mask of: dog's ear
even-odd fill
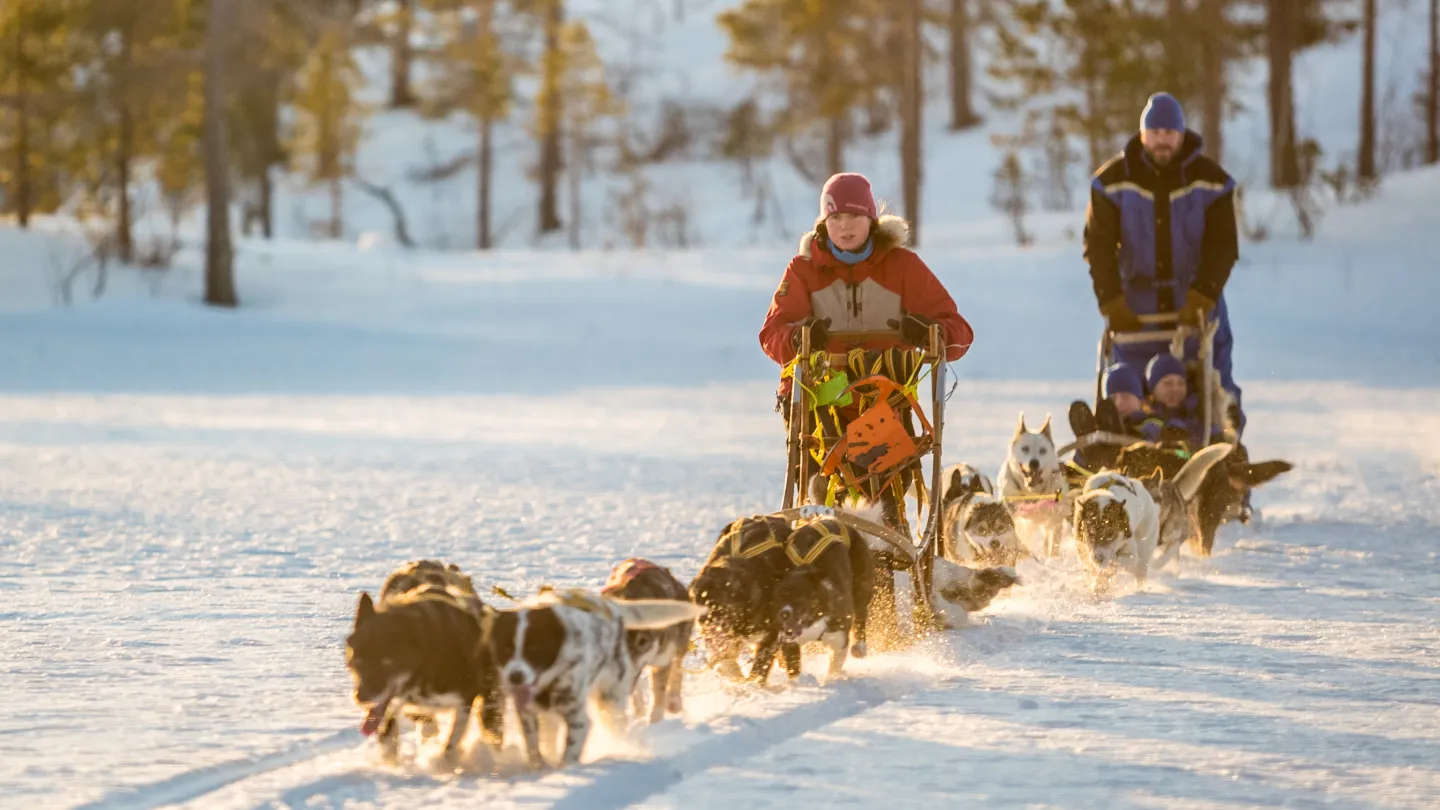
[[[1283,460],[1274,460],[1265,462],[1228,465],[1228,471],[1232,480],[1241,485],[1252,488],[1260,486],[1293,469],[1293,464]]]
[[[1053,442],[1053,438],[1051,424],[1051,414],[1047,414],[1046,418],[1041,428],[1040,433],[1048,440]]]
[[[1023,410],[1020,414],[1015,434],[1015,438],[1019,438],[1027,432],[1024,413]]]
[[[357,607],[354,624],[356,628],[374,616],[376,612],[373,600],[367,592],[362,592]]]

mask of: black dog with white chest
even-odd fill
[[[732,522],[721,533],[709,557],[688,589],[691,601],[708,609],[699,624],[700,636],[705,641],[708,662],[723,676],[738,681],[744,678],[738,662],[742,649],[776,636],[775,615],[769,608],[771,595],[781,579],[794,567],[786,553],[785,544],[791,531],[790,521],[773,515],[747,517]]]
[[[874,558],[865,536],[832,517],[813,518],[794,526],[785,542],[785,553],[795,567],[785,574],[776,586],[770,601],[774,617],[773,631],[760,642],[750,678],[763,682],[767,677],[777,649],[782,653],[788,676],[799,677],[801,644],[821,640],[831,651],[829,678],[839,675],[849,653],[862,658],[866,653],[865,631],[874,587]]]

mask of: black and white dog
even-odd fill
[[[750,678],[762,682],[767,679],[777,648],[782,654],[788,675],[793,679],[801,674],[801,646],[807,642],[822,641],[831,651],[829,678],[839,676],[848,655],[866,656],[866,628],[874,586],[874,562],[870,544],[876,541],[829,516],[796,521],[783,544],[785,553],[794,567],[778,581],[771,599],[772,627],[760,640]],[[878,505],[847,510],[873,522],[880,517],[882,507]]]
[[[452,710],[455,717],[443,751],[447,762],[454,763],[475,702],[481,701],[481,723],[485,741],[497,751],[502,742],[503,710],[494,667],[484,640],[494,612],[476,596],[469,580],[454,567],[423,559],[401,568],[388,578],[378,607],[367,593],[362,592],[346,647],[346,662],[355,684],[355,701],[369,709],[361,731],[367,735],[377,734],[384,760],[394,762],[399,749],[399,718],[405,714],[420,720],[428,738],[436,732],[435,715]]]
[[[1237,443],[1222,461],[1213,465],[1204,476],[1191,504],[1198,526],[1191,540],[1193,552],[1205,557],[1211,553],[1219,526],[1238,511],[1247,490],[1256,488],[1293,469],[1289,461],[1275,460],[1251,463],[1244,444]],[[1166,447],[1143,443],[1135,443],[1121,450],[1114,467],[1132,477],[1146,476],[1159,468],[1167,479],[1173,479],[1187,463],[1187,458]]]
[[[640,671],[626,642],[626,631],[659,630],[703,616],[704,609],[685,601],[669,600],[622,601],[579,590],[546,590],[511,610],[497,611],[489,636],[491,656],[499,670],[500,690],[514,701],[531,766],[543,767],[538,723],[542,712],[562,719],[566,732],[561,761],[567,766],[578,763],[591,727],[587,703],[595,701],[604,722],[616,731],[623,731],[628,706]]]
[[[666,712],[677,714],[683,713],[683,660],[689,648],[695,622],[689,621],[658,630],[627,630],[626,635],[630,653],[637,669],[650,672],[652,703],[649,714],[651,724],[663,720]],[[660,599],[688,601],[687,588],[667,569],[645,559],[631,558],[620,562],[612,571],[601,592],[602,596],[623,600]],[[640,714],[641,689],[634,692],[636,714]]]
[[[791,531],[791,522],[781,517],[766,515],[737,519],[722,530],[709,556],[689,588],[690,599],[708,611],[699,624],[699,634],[705,645],[707,661],[722,676],[737,682],[745,677],[738,664],[742,652],[777,634],[770,598],[779,582],[794,566],[784,548]]]

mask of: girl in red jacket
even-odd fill
[[[900,330],[901,340],[881,339],[859,343],[859,348],[881,350],[901,345],[919,348],[927,346],[929,326],[941,323],[949,361],[959,360],[968,350],[974,337],[970,325],[958,314],[955,303],[938,279],[915,253],[903,246],[908,240],[909,225],[900,217],[879,214],[869,181],[861,174],[843,173],[829,178],[822,191],[819,216],[813,229],[801,239],[798,254],[789,262],[758,336],[766,354],[783,366],[795,357],[802,329],[809,329],[812,349],[842,352],[858,347],[831,340],[831,332]]]

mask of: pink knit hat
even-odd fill
[[[820,214],[822,218],[838,213],[847,213],[863,215],[873,220],[878,219],[877,208],[869,180],[859,173],[839,173],[828,179],[822,190],[820,205]]]

